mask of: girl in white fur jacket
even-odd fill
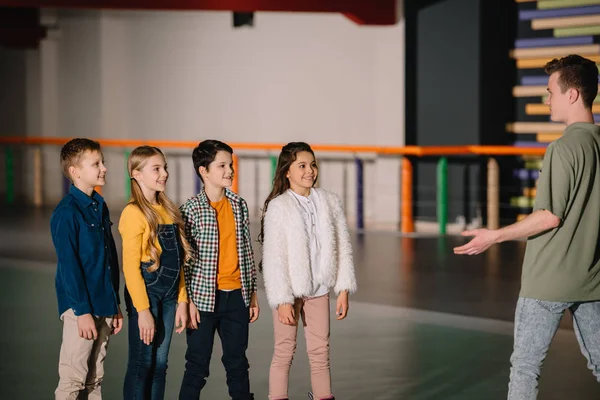
[[[351,244],[344,212],[339,199],[334,193],[321,189],[313,188],[318,176],[318,169],[313,151],[307,143],[293,142],[283,147],[276,169],[273,188],[264,205],[260,239],[262,246],[262,267],[267,299],[273,311],[275,345],[269,379],[269,400],[283,400],[287,398],[289,372],[296,347],[297,324],[301,319],[304,327],[311,372],[312,399],[334,399],[331,388],[329,353],[330,321],[329,293],[332,288],[337,295],[336,312],[338,321],[344,319],[348,314],[349,294],[355,292],[357,287],[354,270]]]

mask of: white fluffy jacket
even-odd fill
[[[320,233],[321,261],[320,276],[312,276],[310,260],[308,232],[303,219],[301,207],[291,193],[285,192],[269,202],[264,218],[264,234],[262,251],[263,261],[263,274],[268,303],[273,308],[284,303],[293,303],[295,298],[309,296],[319,283],[333,289],[337,293],[347,289],[352,294],[357,288],[352,255],[352,248],[345,215],[339,197],[331,192],[321,189],[311,189],[316,191],[320,200],[317,209]]]

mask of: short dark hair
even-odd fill
[[[546,64],[544,69],[546,74],[550,75],[556,72],[560,72],[558,83],[562,93],[571,88],[576,89],[580,92],[585,108],[591,108],[598,92],[598,68],[595,62],[578,55],[569,55],[559,59],[554,59]]]
[[[194,150],[192,155],[195,172],[201,180],[202,178],[199,172],[199,167],[204,167],[208,169],[209,164],[214,161],[216,156],[219,151],[225,151],[233,155],[233,150],[230,146],[223,142],[216,140],[209,139],[201,142],[198,145]]]
[[[85,138],[76,138],[67,142],[62,148],[60,154],[60,163],[64,176],[70,180],[72,179],[69,173],[69,167],[74,166],[79,163],[83,154],[87,151],[96,151],[100,152],[101,148],[99,142]]]

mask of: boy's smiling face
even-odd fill
[[[219,189],[228,188],[232,186],[234,173],[232,154],[226,151],[218,151],[213,161],[209,164],[208,168],[200,167],[199,171],[203,179],[204,184],[208,187]]]
[[[96,186],[104,186],[105,184],[106,169],[104,162],[103,154],[99,151],[94,151],[86,150],[81,156],[78,163],[69,167],[69,172],[75,186],[86,193],[91,193]]]

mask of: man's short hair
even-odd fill
[[[591,109],[593,103],[598,93],[598,69],[595,62],[578,55],[571,55],[558,59],[554,59],[545,65],[545,71],[549,76],[555,72],[559,72],[558,83],[562,93],[571,88],[579,90],[585,107]]]

